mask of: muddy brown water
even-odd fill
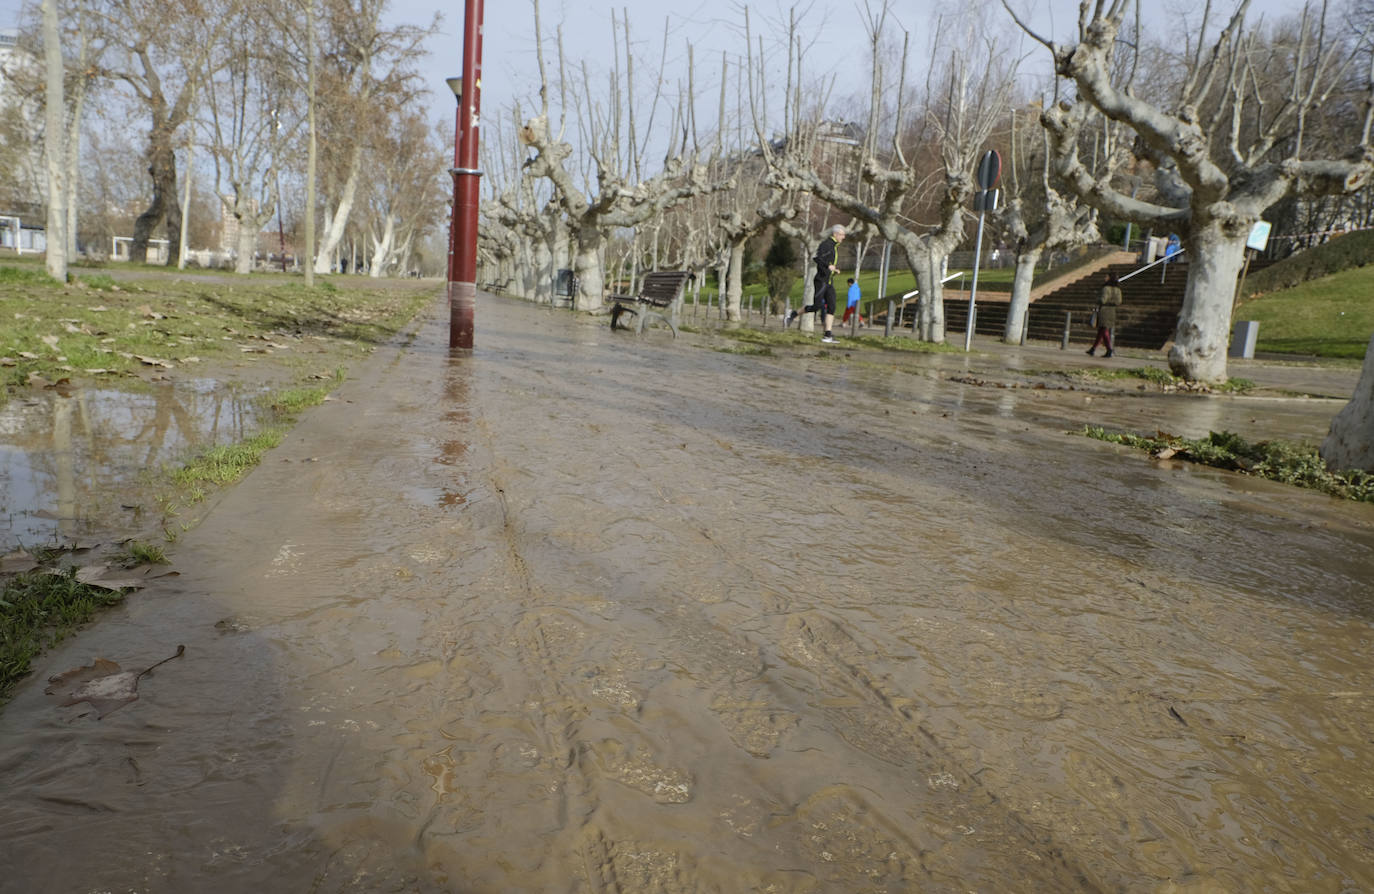
[[[148,472],[178,461],[198,447],[241,440],[255,430],[260,410],[253,398],[264,388],[226,388],[214,379],[191,379],[174,382],[138,383],[135,390],[106,387],[65,387],[22,390],[0,409],[0,551],[89,542],[113,531],[161,540],[161,514]]]
[[[612,334],[600,323],[482,295],[474,354],[448,357],[444,314],[436,308],[409,349],[381,352],[172,549],[180,578],[158,580],[90,629],[46,654],[0,715],[0,891],[356,891],[1350,891],[1374,888],[1374,508],[1207,469],[1159,461],[1065,432],[1112,418],[1132,427],[1261,429],[1270,413],[1293,435],[1320,437],[1333,405],[1004,389],[951,382],[968,357],[846,364],[811,353],[764,359],[710,351],[708,337]],[[44,693],[44,678],[102,657],[134,670],[172,654],[180,643],[187,651],[140,681],[138,700],[103,718]]]

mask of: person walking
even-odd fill
[[[848,324],[852,316],[858,315],[857,326],[863,327],[865,323],[859,310],[859,305],[861,298],[861,290],[855,279],[851,278],[848,281],[847,304],[846,311],[842,319],[842,325]]]
[[[1115,274],[1108,273],[1098,296],[1096,308],[1093,315],[1097,329],[1097,334],[1092,346],[1086,352],[1090,357],[1094,355],[1098,344],[1104,344],[1106,349],[1103,356],[1108,358],[1114,355],[1112,334],[1117,322],[1117,309],[1122,303],[1123,298],[1119,280]]]
[[[836,224],[831,230],[831,234],[822,240],[813,259],[816,264],[816,272],[813,280],[814,292],[813,303],[802,308],[802,312],[819,313],[822,317],[824,331],[822,343],[835,343],[832,330],[837,301],[832,279],[840,269],[836,266],[838,247],[845,237],[846,231],[843,225]],[[794,310],[787,320],[788,325],[798,316],[798,312]]]

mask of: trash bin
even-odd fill
[[[1258,321],[1236,321],[1227,355],[1232,358],[1253,359],[1257,337]]]

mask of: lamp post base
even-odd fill
[[[473,347],[474,320],[476,287],[474,282],[457,282],[449,281],[447,290],[450,313],[450,329],[449,348],[469,349]]]

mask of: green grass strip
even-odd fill
[[[102,608],[119,603],[124,597],[123,592],[92,587],[77,581],[74,568],[61,571],[33,571],[15,576],[5,581],[0,596],[0,702],[8,697],[16,683],[30,672],[32,661],[39,653],[65,638]]]
[[[1314,445],[1275,439],[1251,443],[1231,432],[1210,432],[1206,438],[1190,439],[1163,434],[1152,437],[1125,433],[1110,432],[1100,426],[1086,426],[1082,432],[1087,437],[1146,450],[1156,455],[1163,453],[1173,458],[1240,472],[1296,486],[1318,490],[1340,498],[1374,503],[1374,474],[1356,470],[1340,472],[1330,470]]]

